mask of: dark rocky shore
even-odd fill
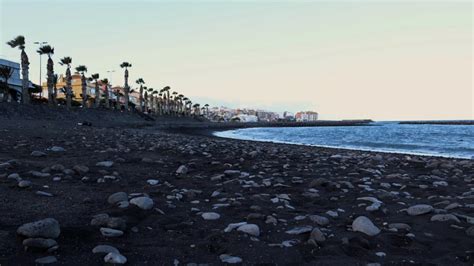
[[[356,151],[223,139],[197,134],[191,130],[166,131],[163,124],[175,124],[176,118],[164,118],[149,122],[140,115],[98,110],[67,112],[38,106],[22,107],[0,104],[0,265],[32,265],[53,262],[57,265],[98,265],[125,262],[130,265],[220,265],[226,263],[270,265],[473,265],[474,259],[474,160],[467,160]],[[188,119],[176,122],[189,127],[200,122]]]

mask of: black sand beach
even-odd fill
[[[103,265],[107,253],[92,253],[97,245],[112,245],[126,258],[129,265],[217,265],[234,262],[249,265],[393,265],[472,265],[474,261],[474,160],[467,160],[356,151],[223,139],[209,135],[213,128],[206,123],[188,119],[163,118],[152,122],[137,114],[95,110],[69,112],[38,106],[19,106],[0,103],[0,248],[0,265],[34,265],[37,259],[47,257],[57,265]],[[54,218],[60,226],[60,235],[54,235],[57,224],[53,222],[33,232],[19,226],[47,218]],[[95,249],[110,250],[110,246]]]

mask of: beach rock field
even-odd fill
[[[161,130],[151,126],[140,128],[95,121],[90,126],[78,125],[76,121],[11,120],[4,118],[0,124],[0,265],[191,265],[252,264],[269,265],[283,264],[302,265],[473,265],[474,257],[474,161],[409,155],[376,153],[224,139],[209,136],[207,132],[188,131],[181,133]]]

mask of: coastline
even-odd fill
[[[372,263],[401,264],[411,261],[416,264],[470,265],[474,262],[472,245],[474,194],[474,161],[468,160],[348,150],[219,138],[212,135],[210,126],[190,127],[196,122],[168,119],[147,123],[131,114],[116,113],[108,115],[93,111],[75,114],[56,114],[52,111],[48,120],[37,119],[42,114],[18,113],[5,118],[0,112],[0,194],[0,226],[0,265],[31,265],[35,259],[52,254],[58,257],[58,265],[103,265],[103,254],[92,254],[92,249],[101,243],[115,246],[127,258],[130,265],[188,263],[222,264],[222,254],[240,258],[243,264],[351,265]],[[15,233],[20,225],[49,217],[56,219],[62,228],[57,240],[59,248],[49,253],[41,250],[25,251],[22,242],[24,238]],[[109,196],[117,192],[150,197],[154,203],[153,209],[143,210],[132,204],[125,209],[108,203]],[[359,216],[367,217],[380,232],[373,235],[353,224]],[[259,231],[253,235],[236,229],[226,232],[227,225],[241,222],[256,225]],[[109,227],[124,232],[120,237],[101,236],[100,227]],[[411,215],[413,207],[421,204],[431,206],[426,212]],[[220,214],[217,220],[205,220],[202,215],[210,212]],[[93,222],[99,214],[108,215],[103,224]],[[32,182],[28,187],[19,187],[19,179]],[[63,147],[64,151],[55,152],[50,149],[55,146]],[[96,165],[105,161],[113,162],[109,167]],[[37,157],[32,155],[35,150],[45,154]],[[91,126],[77,124],[83,121],[91,122]],[[157,180],[158,184],[147,183],[151,179]]]

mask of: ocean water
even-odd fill
[[[214,133],[216,136],[228,138],[282,143],[297,144],[326,147],[398,153],[448,157],[474,159],[474,126],[470,125],[415,125],[399,124],[395,122],[377,122],[367,126],[321,127],[293,127],[271,128],[252,128],[232,130]]]

